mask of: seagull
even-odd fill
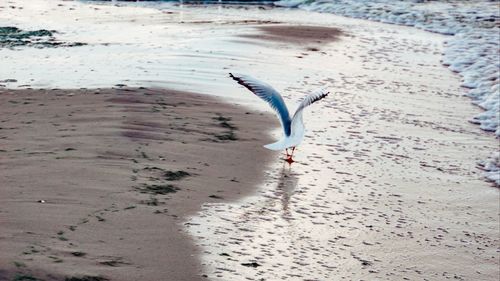
[[[321,88],[314,91],[305,97],[299,104],[292,118],[290,117],[288,109],[281,95],[267,83],[260,81],[250,76],[246,75],[228,73],[230,77],[249,90],[260,98],[268,103],[276,112],[282,126],[283,134],[280,140],[274,143],[264,145],[265,148],[276,151],[285,150],[287,158],[285,160],[290,164],[294,162],[292,157],[296,147],[302,142],[305,132],[302,113],[304,108],[326,97],[330,93],[325,89]],[[290,155],[288,149],[292,149]]]

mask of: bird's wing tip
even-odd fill
[[[321,94],[325,97],[329,95],[331,92],[325,87],[321,88],[319,90]]]
[[[239,80],[242,78],[240,74],[231,72],[229,73],[229,77],[233,79],[238,81]]]
[[[248,85],[245,77],[242,75],[235,73],[229,73],[229,77],[236,81],[239,84],[244,86],[249,89],[249,90],[253,92],[253,91]]]

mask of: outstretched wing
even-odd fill
[[[292,120],[295,120],[299,116],[301,115],[304,108],[326,97],[329,93],[326,89],[322,88],[321,88],[314,91],[310,94],[305,97],[301,102],[295,112]]]
[[[242,75],[229,73],[230,77],[245,87],[263,100],[267,102],[277,113],[286,136],[290,136],[291,132],[291,128],[290,127],[291,121],[289,113],[285,103],[281,95],[274,89],[266,83],[246,75]]]

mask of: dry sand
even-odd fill
[[[16,277],[33,276],[42,280],[61,280],[65,277],[99,276],[116,280],[201,280],[200,266],[190,239],[185,235],[180,224],[186,216],[197,212],[203,202],[216,202],[222,200],[233,200],[249,193],[261,178],[261,166],[256,164],[268,161],[270,155],[257,148],[269,138],[259,130],[258,123],[273,122],[268,115],[256,114],[235,106],[224,104],[211,97],[167,90],[133,89],[103,89],[99,90],[0,90],[1,129],[0,152],[0,222],[2,230],[0,236],[0,280],[12,280]]]

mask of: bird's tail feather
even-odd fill
[[[279,141],[277,142],[265,145],[263,146],[266,148],[272,150],[279,151],[285,149],[286,147],[282,141]]]

